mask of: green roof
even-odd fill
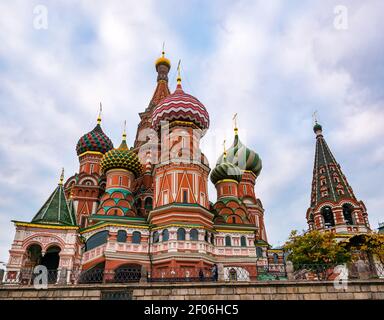
[[[57,187],[34,217],[31,222],[35,223],[46,224],[65,225],[76,226],[76,222],[73,205],[68,206],[64,191],[63,185],[59,184]]]

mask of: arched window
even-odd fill
[[[177,231],[177,240],[179,240],[184,241],[185,239],[185,235],[186,233],[184,228],[179,228]]]
[[[209,235],[208,231],[205,231],[204,241],[207,242],[209,242]]]
[[[195,229],[191,229],[190,232],[190,240],[193,241],[198,241],[198,231]]]
[[[135,205],[137,209],[137,210],[141,210],[142,205],[142,201],[140,198],[136,199],[135,204]]]
[[[153,234],[153,243],[158,243],[159,241],[159,235],[158,231],[155,231]]]
[[[323,208],[322,207],[321,213],[323,217],[324,221],[324,225],[327,229],[327,227],[331,227],[335,225],[332,209],[328,206]]]
[[[226,236],[225,239],[225,246],[231,246],[231,237],[230,236]]]
[[[274,253],[273,256],[273,262],[274,264],[278,264],[279,262],[279,258],[277,253]]]
[[[214,239],[215,241],[214,236],[214,234],[211,234],[211,236],[210,240],[212,245],[214,245]]]
[[[95,234],[88,239],[85,246],[85,251],[92,250],[92,249],[97,247],[106,243],[108,238],[108,232],[106,229],[105,231],[101,231]]]
[[[125,230],[119,230],[117,234],[117,242],[126,242],[127,236],[127,234]]]
[[[241,246],[243,247],[246,247],[247,246],[246,241],[246,240],[245,236],[241,236],[241,240],[240,238],[241,242]]]
[[[352,225],[354,224],[353,219],[353,215],[352,217],[353,211],[353,207],[349,204],[345,204],[342,206],[343,210],[343,214],[345,222],[348,225]]]
[[[153,209],[153,199],[151,197],[147,197],[145,200],[144,204],[145,208],[145,209],[149,211]]]
[[[169,239],[169,233],[168,229],[164,229],[162,232],[162,241],[168,241]]]
[[[140,244],[141,242],[141,233],[137,231],[134,231],[132,234],[132,243],[136,244]]]
[[[256,253],[258,258],[264,257],[263,256],[263,251],[261,247],[256,247]]]

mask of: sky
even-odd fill
[[[291,230],[306,230],[305,214],[309,204],[315,146],[312,115],[315,110],[326,139],[357,197],[365,202],[372,228],[383,222],[384,141],[384,54],[384,18],[384,2],[380,0],[358,1],[351,0],[285,1],[248,1],[244,0],[188,1],[76,1],[72,0],[38,1],[2,0],[0,4],[0,261],[6,262],[15,231],[12,220],[30,221],[56,186],[63,166],[67,177],[78,171],[78,161],[75,150],[78,139],[95,126],[100,100],[103,104],[103,128],[116,145],[120,142],[123,123],[126,119],[128,141],[132,146],[139,120],[138,113],[146,109],[156,84],[155,59],[159,57],[164,41],[166,54],[172,63],[169,85],[172,92],[175,88],[177,63],[180,58],[184,90],[198,98],[206,107],[212,124],[201,145],[212,167],[222,152],[222,140],[233,140],[233,114],[237,112],[240,139],[260,155],[264,165],[254,190],[265,208],[265,222],[269,241],[273,246],[283,245]],[[216,192],[211,184],[209,198],[215,202]]]

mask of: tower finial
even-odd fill
[[[317,121],[317,111],[315,111],[312,115],[314,124],[313,131],[315,132],[316,136],[322,136],[322,127]]]
[[[122,138],[123,141],[126,141],[126,120],[124,120],[124,124]]]
[[[162,57],[166,56],[165,55],[165,41],[163,41],[162,52]]]
[[[100,124],[101,123],[101,119],[102,107],[102,103],[100,102],[99,112],[97,120],[97,123]]]
[[[180,70],[181,58],[178,63],[177,70],[178,74],[177,79],[177,84],[181,84],[181,77]]]
[[[233,120],[234,126],[234,130],[236,136],[238,134],[237,119],[237,113],[235,113],[232,120]]]
[[[226,141],[224,138],[223,145],[223,146],[224,151],[223,156],[225,160],[227,156],[226,145],[225,147]]]
[[[63,185],[64,175],[64,168],[62,168],[62,171],[60,176],[59,185]]]
[[[315,126],[316,123],[317,125],[317,112],[318,114],[317,110],[315,110],[312,115],[313,121]]]

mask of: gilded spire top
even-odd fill
[[[64,168],[62,168],[62,171],[60,176],[59,185],[63,185],[64,175]]]
[[[101,117],[102,111],[102,103],[100,102],[99,112],[97,120],[97,124],[101,125],[99,124],[101,124],[101,119],[102,121]]]
[[[122,138],[123,141],[126,141],[126,120],[124,120],[124,124]]]
[[[177,71],[178,75],[177,76],[177,84],[180,85],[181,83],[181,77],[180,70],[181,58],[178,63]]]
[[[233,120],[234,125],[234,129],[235,135],[238,135],[237,119],[237,113],[235,113],[232,120]]]

